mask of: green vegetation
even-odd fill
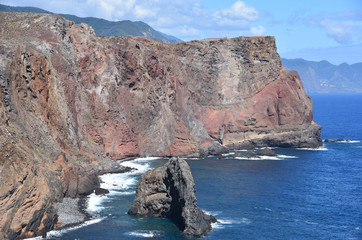
[[[91,139],[88,139],[88,142],[95,145],[98,145],[98,143],[97,143]]]

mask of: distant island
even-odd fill
[[[309,93],[343,93],[362,92],[362,63],[357,63],[350,65],[345,63],[338,65],[334,65],[326,61],[309,61],[302,59],[288,59],[282,58],[282,62],[285,67],[289,70],[294,70],[298,72],[302,80],[305,90]]]

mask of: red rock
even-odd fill
[[[164,44],[140,37],[96,37],[92,28],[84,24],[76,25],[56,15],[25,13],[0,13],[0,72],[2,89],[0,99],[0,177],[1,181],[0,202],[0,237],[23,237],[41,234],[57,223],[51,203],[65,196],[73,197],[90,192],[97,184],[96,167],[107,161],[133,156],[196,156],[219,153],[228,148],[238,148],[256,146],[316,147],[321,145],[320,127],[313,122],[312,101],[304,90],[298,74],[282,67],[273,37],[242,37],[230,39],[210,39],[172,44]],[[49,219],[42,224],[34,225],[36,219]]]

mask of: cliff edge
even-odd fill
[[[139,37],[96,37],[92,28],[84,24],[77,25],[56,15],[29,13],[0,13],[0,185],[0,238],[30,237],[44,234],[60,224],[53,203],[65,197],[74,197],[89,194],[99,183],[97,173],[106,171],[111,160],[134,156],[199,156],[219,153],[231,148],[239,148],[269,146],[296,147],[317,147],[321,145],[320,127],[313,122],[312,100],[306,93],[297,73],[284,69],[276,49],[274,37],[241,37],[230,39],[211,39],[171,44],[166,44]]]

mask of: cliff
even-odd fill
[[[321,145],[320,127],[313,122],[312,101],[305,91],[297,73],[286,70],[281,63],[273,37],[242,37],[231,39],[210,39],[182,43],[166,44],[139,37],[96,37],[92,28],[84,24],[77,25],[56,15],[28,13],[0,13],[0,80],[1,84],[0,113],[0,238],[22,237],[40,235],[59,224],[53,203],[67,196],[73,197],[88,194],[98,183],[97,173],[107,171],[108,161],[133,156],[195,156],[220,153],[229,148],[240,148],[260,146],[315,147]]]

